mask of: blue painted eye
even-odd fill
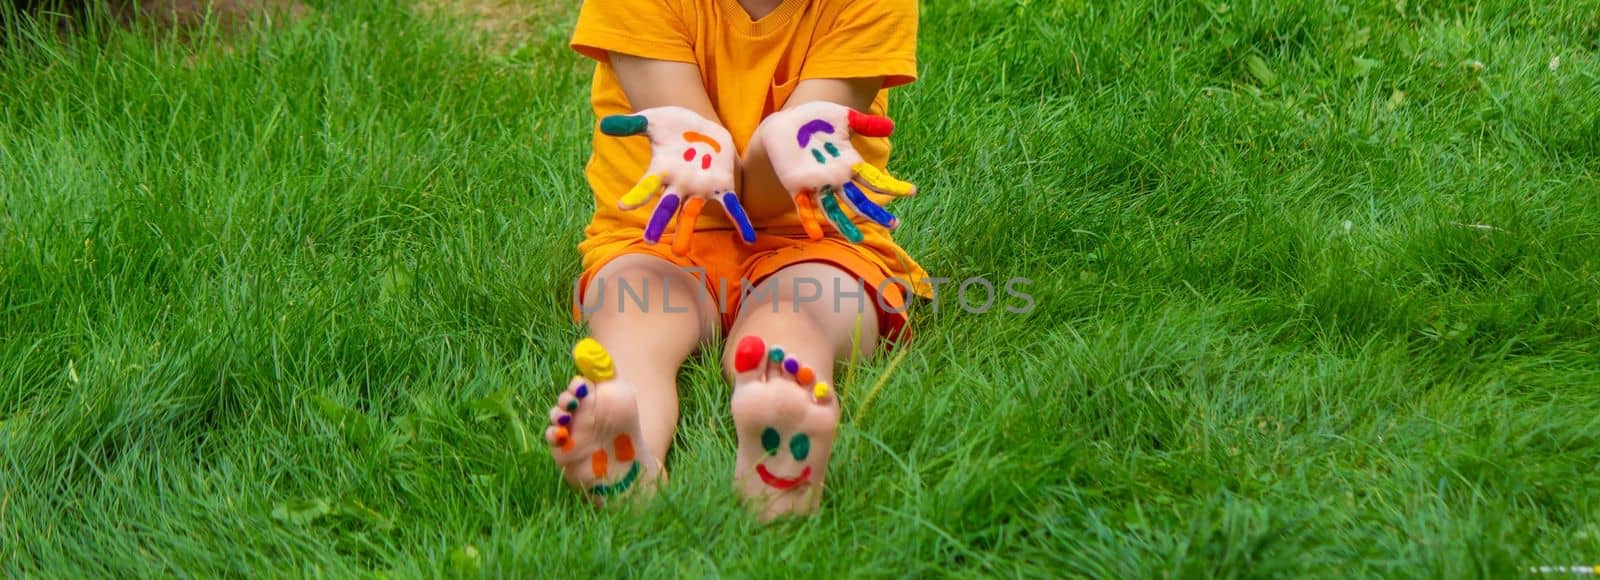
[[[832,157],[837,158],[840,156],[840,152],[834,144],[830,142],[825,144],[825,148]]]
[[[770,427],[764,430],[761,436],[762,444],[764,448],[769,455],[773,455],[777,453],[781,443],[781,435],[774,429]]]
[[[791,438],[790,445],[790,449],[793,455],[796,460],[804,461],[808,456],[810,448],[810,444],[808,436],[803,433],[797,433]]]
[[[810,150],[816,160],[820,164],[826,164],[826,159],[821,151],[814,148]]]

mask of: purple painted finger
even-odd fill
[[[680,197],[675,193],[666,193],[659,201],[648,222],[644,234],[644,240],[650,244],[658,243],[667,225],[676,214],[680,204]]]

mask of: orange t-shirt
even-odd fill
[[[918,12],[916,0],[785,0],[769,14],[754,22],[737,0],[585,0],[570,46],[597,62],[590,98],[597,118],[633,112],[609,62],[608,53],[614,52],[650,59],[697,64],[712,106],[742,155],[755,129],[768,114],[781,109],[801,79],[885,77],[885,85],[873,101],[870,113],[887,115],[887,90],[916,79],[915,47]],[[609,137],[596,128],[586,175],[596,199],[596,211],[579,248],[588,269],[591,249],[638,239],[654,204],[624,212],[616,203],[646,171],[652,153],[647,139]],[[927,275],[891,238],[888,231],[867,220],[852,216],[865,237],[861,245],[879,254],[894,277],[919,282]],[[756,216],[755,226],[762,235],[804,236],[792,207],[786,212],[765,218]],[[865,161],[885,170],[890,150],[889,139],[854,136],[851,141]],[[697,223],[699,230],[733,228],[721,211],[706,211]],[[874,201],[886,205],[893,197],[868,192]]]

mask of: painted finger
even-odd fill
[[[824,235],[820,225],[816,207],[813,205],[812,194],[808,190],[795,194],[794,199],[797,209],[798,218],[808,238],[812,241],[817,241],[822,239]]]
[[[680,196],[675,193],[666,193],[660,200],[647,224],[644,234],[644,240],[650,245],[658,242],[666,227],[678,210],[680,205]]]
[[[893,215],[867,197],[854,183],[847,182],[842,185],[845,199],[852,207],[858,213],[889,229],[895,229],[898,225],[898,219]]]
[[[848,123],[853,132],[867,137],[888,137],[894,132],[894,122],[886,117],[858,112],[852,109],[848,114]]]
[[[843,211],[831,186],[825,186],[818,196],[818,200],[823,209],[824,214],[836,229],[852,243],[860,243],[864,238],[861,232]]]
[[[684,203],[681,212],[678,217],[678,222],[672,247],[673,254],[684,255],[688,253],[695,228],[695,224],[706,201],[700,197],[690,197]]]
[[[913,184],[896,179],[877,167],[865,162],[855,164],[852,168],[860,181],[869,188],[880,193],[897,196],[908,196],[917,194],[917,188]]]
[[[729,191],[722,194],[721,202],[729,218],[739,230],[741,237],[745,243],[754,243],[756,239],[756,233],[753,224],[747,215],[736,192]]]
[[[612,115],[601,119],[600,128],[604,134],[612,136],[630,136],[645,133],[648,127],[647,118],[641,115]]]
[[[624,210],[631,210],[641,206],[658,193],[662,188],[662,176],[658,174],[649,174],[640,179],[632,189],[618,200],[618,207]]]

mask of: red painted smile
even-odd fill
[[[780,478],[774,475],[761,464],[758,464],[756,469],[763,482],[776,489],[785,490],[792,488],[806,480],[811,473],[811,468],[807,465],[798,477],[791,479]]]

